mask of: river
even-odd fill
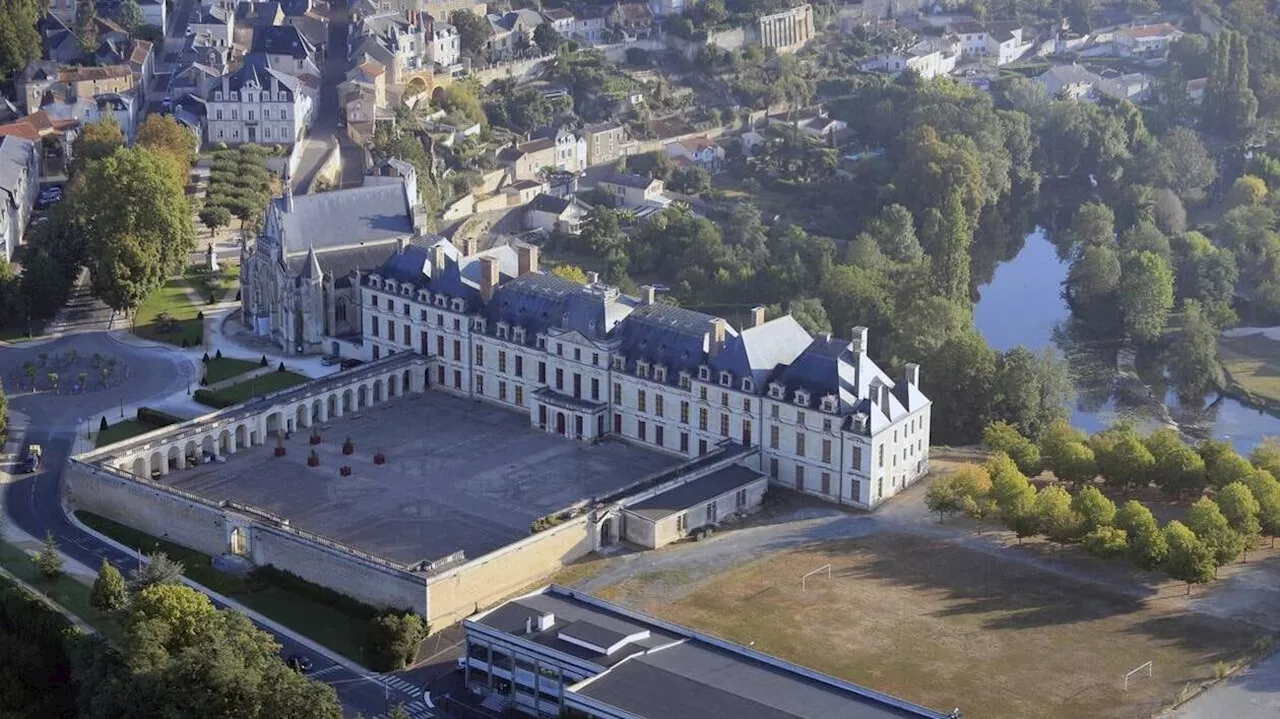
[[[1241,453],[1246,453],[1268,436],[1280,437],[1280,418],[1249,408],[1231,398],[1211,396],[1199,402],[1181,402],[1162,380],[1163,369],[1158,361],[1138,359],[1137,375],[1143,378],[1125,384],[1116,368],[1117,347],[1113,343],[1081,342],[1073,339],[1069,310],[1060,293],[1069,265],[1058,258],[1054,247],[1039,230],[1027,237],[1023,248],[1014,259],[998,266],[991,281],[980,288],[980,299],[975,308],[975,324],[993,348],[1004,351],[1020,344],[1035,349],[1054,346],[1067,357],[1078,395],[1070,417],[1073,425],[1093,433],[1122,418],[1147,428],[1172,423],[1193,439],[1211,437],[1231,441]]]

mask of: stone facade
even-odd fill
[[[296,77],[271,68],[264,55],[254,54],[246,57],[244,65],[234,73],[224,76],[206,95],[207,106],[205,140],[209,143],[226,143],[232,145],[244,143],[291,144],[300,139],[311,124],[314,103],[312,92]]]
[[[781,12],[761,17],[753,29],[755,38],[762,47],[774,49],[779,52],[793,52],[804,47],[815,36],[813,13],[810,5],[805,4]]]

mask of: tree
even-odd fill
[[[1087,441],[1086,434],[1072,427],[1066,419],[1059,419],[1050,422],[1040,434],[1038,444],[1043,462],[1050,469],[1055,469],[1057,459],[1065,448],[1071,443],[1083,443]]]
[[[375,659],[382,670],[399,670],[411,664],[415,658],[419,643],[426,637],[427,629],[421,618],[412,612],[402,614],[390,613],[381,615],[373,621],[370,640]]]
[[[1216,502],[1208,497],[1202,497],[1190,507],[1187,517],[1187,525],[1210,551],[1216,567],[1236,560],[1241,554],[1244,548],[1244,538],[1232,529]]]
[[[488,40],[492,37],[493,31],[487,19],[468,10],[456,10],[450,13],[448,22],[456,28],[458,32],[460,48],[465,53],[474,57],[479,57],[482,53]]]
[[[136,0],[124,0],[120,3],[116,16],[119,23],[130,35],[136,35],[139,29],[144,25],[145,21],[142,11]]]
[[[1246,484],[1238,481],[1230,484],[1220,490],[1216,496],[1218,507],[1232,529],[1242,538],[1244,559],[1247,562],[1247,551],[1256,544],[1260,538],[1262,530],[1259,518],[1261,510],[1260,504]]]
[[[1182,440],[1176,431],[1167,428],[1156,430],[1143,441],[1155,461],[1152,471],[1155,481],[1165,493],[1179,499],[1183,492],[1196,493],[1205,487],[1205,464],[1199,454]]]
[[[1104,244],[1087,244],[1070,267],[1067,280],[1067,292],[1073,306],[1084,310],[1100,307],[1114,312],[1115,294],[1121,280],[1121,263],[1113,243],[1109,242]]]
[[[180,584],[185,568],[182,563],[171,559],[161,552],[148,553],[146,563],[131,571],[131,582],[135,592],[151,586],[170,584]]]
[[[112,114],[106,114],[101,121],[84,125],[72,144],[72,175],[76,174],[90,162],[108,157],[125,144],[122,130]]]
[[[1154,220],[1157,227],[1164,233],[1180,233],[1186,230],[1187,213],[1182,201],[1174,191],[1164,187],[1158,192],[1154,209]]]
[[[1258,517],[1261,531],[1272,538],[1272,548],[1275,543],[1275,538],[1280,532],[1280,484],[1269,470],[1259,469],[1248,477],[1245,481],[1259,505]]]
[[[146,120],[138,127],[134,145],[146,148],[173,162],[179,184],[185,185],[200,142],[195,135],[175,120],[173,116],[156,113],[147,116]]]
[[[74,224],[85,241],[85,264],[91,272],[93,294],[117,311],[131,311],[170,276],[180,270],[189,252],[194,248],[195,237],[190,210],[183,187],[175,178],[167,162],[145,148],[118,149],[110,156],[92,164],[73,181],[67,200],[74,211]],[[130,203],[118,203],[118,197],[130,197]],[[102,192],[109,187],[113,192]]]
[[[933,260],[932,265],[935,290],[943,297],[959,302],[968,302],[970,290],[970,260],[973,237],[973,227],[963,203],[963,197],[959,189],[952,189],[939,207],[930,207],[926,213],[923,226],[923,234]]]
[[[63,573],[63,560],[52,532],[46,533],[42,549],[32,558],[41,576],[47,579],[55,579]]]
[[[1173,274],[1167,260],[1153,252],[1143,251],[1129,256],[1122,262],[1122,280],[1118,293],[1118,302],[1126,332],[1134,338],[1144,342],[1153,342],[1159,338],[1167,322],[1169,311],[1173,308],[1174,290]]]
[[[1085,247],[1093,245],[1113,245],[1115,241],[1115,214],[1108,205],[1091,201],[1080,206],[1073,215],[1068,233],[1071,245],[1077,247]]]
[[[1088,552],[1096,556],[1107,558],[1125,555],[1129,550],[1128,536],[1125,530],[1109,526],[1103,526],[1090,531],[1083,539],[1083,545]]]
[[[1020,345],[1007,351],[997,358],[996,372],[992,386],[992,400],[995,414],[1014,425],[1025,437],[1037,436],[1052,421],[1065,418],[1072,398],[1073,388],[1064,359],[1054,349],[1046,348],[1035,354]]]
[[[1129,542],[1129,552],[1131,560],[1140,567],[1147,570],[1156,569],[1164,560],[1168,549],[1166,541],[1154,516],[1147,507],[1135,500],[1130,500],[1117,510],[1114,520],[1114,526],[1125,531]]]
[[[585,272],[579,267],[575,265],[564,264],[555,266],[552,270],[552,274],[568,281],[584,285],[588,283],[588,278]]]
[[[441,108],[450,113],[455,113],[474,123],[485,125],[489,124],[483,108],[476,94],[467,83],[453,83],[441,91],[438,103]]]
[[[1151,480],[1155,462],[1154,458],[1132,426],[1125,424],[1118,424],[1091,437],[1089,443],[1095,454],[1099,472],[1108,483],[1123,488],[1127,492],[1130,488],[1146,486]]]
[[[231,219],[231,213],[225,206],[210,206],[202,209],[199,214],[199,218],[204,225],[210,230],[211,235],[215,234],[218,228],[229,226]]]
[[[1065,542],[1077,537],[1081,519],[1071,509],[1071,497],[1065,489],[1056,485],[1050,485],[1041,488],[1035,499],[1034,508],[1040,530],[1053,541]]]
[[[1166,150],[1171,163],[1169,176],[1171,189],[1181,197],[1197,199],[1203,195],[1204,189],[1210,186],[1217,177],[1216,162],[1205,148],[1199,136],[1194,130],[1176,125],[1161,138],[1161,143]]]
[[[128,598],[127,588],[123,577],[119,571],[104,558],[99,572],[92,586],[90,598],[90,602],[93,607],[105,612],[115,612],[124,608]]]
[[[1200,397],[1208,390],[1225,385],[1224,373],[1218,360],[1216,347],[1217,333],[1213,326],[1203,315],[1199,301],[1188,300],[1184,303],[1183,320],[1183,330],[1181,340],[1172,345],[1170,355],[1170,366],[1171,374],[1181,394],[1190,397]]]
[[[1203,440],[1196,449],[1204,461],[1207,482],[1211,487],[1220,488],[1237,481],[1243,481],[1256,470],[1247,460],[1239,455],[1229,443],[1219,440]]]
[[[1094,486],[1086,486],[1071,500],[1071,508],[1080,518],[1082,531],[1089,533],[1101,528],[1109,526],[1113,523],[1117,510],[1114,503]]]
[[[40,58],[42,52],[41,37],[37,29],[37,24],[47,6],[36,0],[9,0],[4,5],[0,15],[0,76],[6,77],[23,68],[32,60]]]
[[[1060,479],[1078,487],[1090,482],[1099,474],[1094,451],[1085,442],[1071,442],[1062,446],[1054,461],[1053,470],[1055,475]]]
[[[564,41],[563,37],[553,28],[549,22],[544,22],[535,28],[533,35],[533,40],[535,44],[544,55],[554,54]]]
[[[907,208],[898,204],[892,204],[885,207],[868,225],[867,232],[876,242],[880,250],[891,260],[901,263],[916,263],[923,255],[923,250],[915,232],[914,219]]]
[[[1253,449],[1249,459],[1258,468],[1270,472],[1273,477],[1280,473],[1280,439],[1268,437]]]
[[[962,511],[962,503],[951,477],[943,476],[931,481],[924,498],[925,505],[930,512],[938,514],[940,523],[944,522],[946,516]]]
[[[1227,199],[1229,207],[1252,206],[1261,205],[1268,194],[1268,189],[1265,181],[1256,176],[1247,174],[1236,179],[1228,190]]]
[[[95,3],[91,0],[77,0],[74,27],[79,46],[83,53],[87,55],[94,53],[97,49],[99,44],[97,33],[97,19]]]
[[[1018,470],[1029,476],[1038,475],[1042,469],[1040,451],[1035,444],[1018,432],[1017,428],[1005,421],[998,421],[987,425],[983,431],[983,444],[993,451],[1006,453],[1017,465]]]
[[[1214,555],[1199,539],[1193,531],[1177,520],[1172,520],[1163,528],[1162,535],[1167,551],[1163,565],[1166,572],[1173,578],[1186,582],[1189,596],[1192,584],[1205,583],[1213,579],[1215,571]]]

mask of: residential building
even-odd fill
[[[763,48],[770,48],[782,53],[793,52],[804,47],[815,35],[812,7],[808,4],[803,4],[784,11],[760,17],[754,27],[754,38]]]
[[[910,46],[903,50],[879,55],[862,64],[861,70],[897,74],[907,70],[913,70],[926,80],[951,73],[955,68],[958,56],[950,44],[926,39]]]
[[[365,177],[365,185],[294,197],[286,180],[284,193],[267,207],[262,233],[252,246],[242,245],[241,274],[242,316],[246,326],[258,336],[270,338],[287,352],[333,353],[332,342],[339,338],[358,338],[361,333],[360,273],[379,267],[420,234],[422,222],[414,168],[407,163],[391,159],[384,170],[390,175]]]
[[[318,87],[320,71],[314,61],[315,49],[296,27],[291,25],[259,27],[254,32],[251,52],[263,55],[272,69],[298,78],[312,78],[312,84]]]
[[[557,233],[576,234],[590,210],[588,206],[573,197],[557,197],[543,192],[532,199],[525,210],[525,229],[531,230],[536,229]]]
[[[613,163],[622,158],[635,153],[639,143],[628,140],[626,126],[619,122],[607,121],[602,123],[589,124],[583,127],[582,134],[586,142],[586,154],[585,167],[595,167]]]
[[[353,57],[358,58],[362,55],[374,60],[386,67],[388,89],[398,88],[405,84],[414,76],[420,74],[430,74],[433,66],[429,56],[431,49],[428,39],[431,22],[429,15],[411,12],[407,15],[400,13],[385,13],[363,18],[357,26],[358,41]]]
[[[1022,26],[1015,22],[990,22],[965,21],[948,25],[947,34],[955,36],[962,59],[973,60],[990,59],[998,66],[1012,62],[1026,55],[1034,46],[1033,38]]]
[[[24,108],[28,114],[36,112],[50,102],[72,103],[79,99],[90,99],[102,93],[125,93],[134,90],[136,80],[133,68],[128,64],[107,66],[61,67],[47,61],[34,61],[25,68],[17,80],[17,84]]]
[[[21,243],[39,192],[39,155],[40,141],[13,135],[0,135],[0,240],[6,260],[11,260],[16,249]]]
[[[777,127],[793,127],[802,132],[816,137],[825,138],[847,129],[847,122],[829,117],[829,113],[822,107],[818,106],[798,110],[771,114],[766,117],[769,125]]]
[[[490,14],[486,17],[494,33],[486,43],[486,48],[490,56],[496,58],[505,58],[532,47],[533,43],[533,34],[537,26],[544,22],[543,17],[536,11],[529,9],[520,9],[501,14]]]
[[[1060,97],[1081,100],[1095,99],[1095,88],[1101,80],[1100,76],[1075,63],[1068,65],[1058,65],[1053,67],[1036,77],[1036,82],[1044,86],[1048,96],[1056,98]]]
[[[948,719],[947,715],[821,673],[746,647],[614,604],[580,591],[553,585],[510,600],[463,620],[465,651],[462,663],[466,687],[488,696],[486,702],[532,715],[611,719],[672,719],[678,717],[716,717],[814,719],[850,719],[880,717]]]
[[[576,24],[576,18],[572,12],[563,8],[550,8],[542,10],[542,15],[544,19],[561,37],[568,38],[572,35]]]
[[[854,327],[848,340],[811,336],[789,315],[765,322],[764,307],[752,311],[752,327],[736,330],[725,319],[659,302],[651,285],[635,298],[591,276],[584,286],[538,271],[538,249],[532,246],[501,247],[479,252],[441,240],[427,248],[409,246],[367,276],[363,287],[363,346],[371,359],[411,349],[429,357],[431,387],[528,413],[530,427],[584,441],[612,437],[681,456],[694,458],[728,442],[749,449],[742,461],[768,474],[772,482],[833,502],[870,509],[909,486],[928,471],[930,403],[919,390],[919,365],[907,364],[905,378],[894,382],[866,355],[867,329]]]
[[[612,196],[616,205],[626,207],[638,207],[653,203],[662,201],[664,185],[662,181],[647,176],[634,174],[611,173],[604,178],[596,182],[595,188]]]
[[[233,42],[233,32],[235,25],[235,8],[215,4],[201,7],[198,15],[188,26],[189,33],[195,37],[201,37],[207,43],[217,47],[230,47]]]
[[[725,150],[714,141],[706,137],[691,137],[664,145],[664,149],[668,156],[676,160],[683,159],[708,171],[713,174],[718,173],[725,156]]]
[[[604,32],[606,28],[607,12],[598,8],[594,9],[589,8],[584,10],[576,17],[574,26],[571,33],[573,37],[589,45],[594,45],[602,42]]]
[[[1184,33],[1168,23],[1160,23],[1119,29],[1114,32],[1112,41],[1117,54],[1123,57],[1161,58],[1167,55],[1170,44]]]
[[[436,22],[431,25],[428,46],[428,59],[441,68],[448,68],[458,64],[461,57],[459,33],[454,26],[444,22]]]
[[[534,179],[546,168],[560,171],[579,172],[586,166],[587,154],[587,139],[578,137],[575,133],[562,126],[557,128],[545,128],[536,133],[538,137],[522,143],[513,143],[498,152],[498,161],[507,167],[511,179],[517,181]]]
[[[631,2],[633,3],[616,3],[609,10],[606,16],[606,26],[622,31],[628,35],[635,37],[647,36],[652,30],[654,25],[654,17],[651,9],[647,3]]]
[[[254,53],[246,56],[239,70],[223,77],[205,97],[207,109],[205,140],[210,143],[240,144],[244,143],[291,144],[300,139],[309,127],[313,116],[314,93],[295,76],[273,69],[264,54]]]
[[[1186,81],[1185,87],[1188,99],[1195,104],[1201,104],[1205,96],[1208,84],[1208,78],[1197,78]]]

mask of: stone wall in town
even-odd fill
[[[582,557],[594,549],[594,524],[588,515],[583,515],[428,578],[428,621],[433,631],[438,631],[506,598],[523,588],[544,579],[568,563]]]
[[[86,510],[149,534],[213,556],[229,550],[224,511],[214,503],[170,491],[71,459],[64,472],[64,497],[73,508]]]

